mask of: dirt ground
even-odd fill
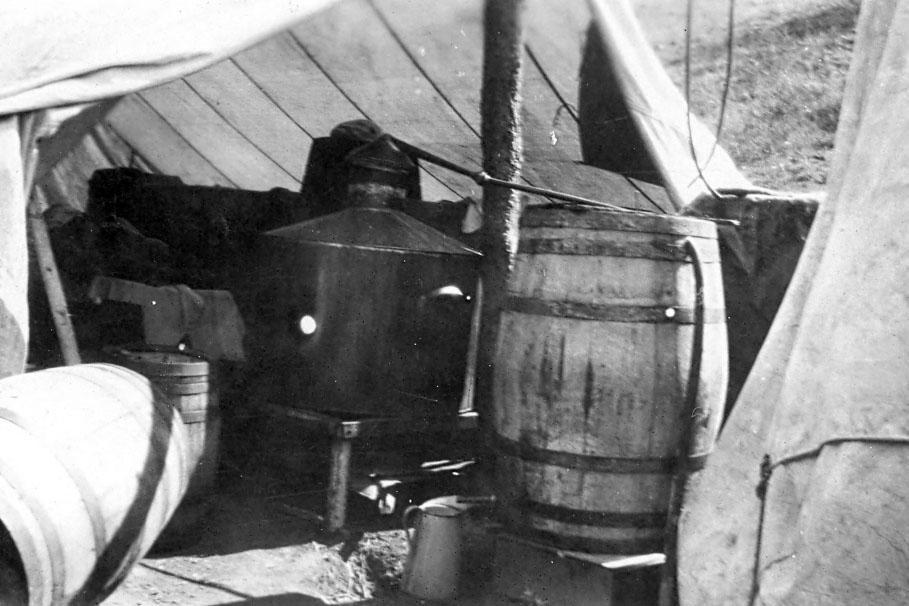
[[[667,64],[683,59],[685,49],[687,2],[666,2],[662,0],[630,0],[648,38],[662,60]],[[843,4],[842,0],[735,0],[735,30],[745,30],[755,22],[770,25],[782,23],[796,15],[812,12],[835,5]],[[712,45],[725,40],[727,33],[729,0],[693,0],[692,25],[692,42],[695,47]]]
[[[396,606],[420,603],[398,591],[408,546],[404,531],[399,528],[400,508],[391,516],[380,515],[374,502],[358,497],[351,497],[351,528],[343,534],[325,534],[315,516],[322,511],[324,495],[303,479],[293,482],[291,476],[252,477],[236,469],[226,472],[198,542],[175,553],[150,555],[138,564],[123,584],[104,602],[104,606],[177,605],[193,606],[361,604]],[[634,0],[636,10],[663,61],[677,68],[684,52],[685,3],[660,0]],[[487,524],[479,518],[470,525],[471,548],[466,555],[468,572],[463,586],[465,595],[457,604],[472,605],[514,603],[542,605],[534,598],[511,600],[490,594],[491,539],[483,532]],[[833,0],[740,0],[737,5],[739,27],[752,23],[779,24],[795,13],[807,13],[843,3]],[[703,47],[722,43],[725,36],[726,2],[718,0],[696,2],[695,42]],[[455,487],[437,484],[435,494],[446,494]],[[418,500],[422,495],[401,496],[401,503]]]
[[[342,532],[326,533],[317,517],[323,509],[325,492],[313,486],[317,478],[298,483],[269,472],[250,477],[236,472],[223,475],[199,539],[168,553],[154,553],[139,563],[126,580],[105,602],[104,606],[190,605],[195,606],[356,604],[382,606],[417,604],[416,600],[398,591],[408,546],[405,532],[400,528],[402,505],[421,498],[414,491],[426,494],[426,481],[413,481],[396,492],[400,502],[392,515],[382,515],[373,501],[352,493],[349,504],[348,527]],[[485,601],[480,590],[488,581],[490,538],[485,538],[486,518],[470,514],[465,520],[465,568],[472,580],[459,603],[473,605],[501,603]],[[444,478],[432,478],[430,492],[444,493],[454,487]]]

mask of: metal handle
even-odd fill
[[[696,248],[690,238],[684,241],[685,250],[692,258],[696,290],[694,324],[694,332],[692,342],[692,356],[684,405],[686,416],[678,449],[676,464],[671,484],[664,538],[664,551],[666,559],[661,575],[661,581],[659,591],[659,604],[678,604],[677,569],[678,528],[684,494],[690,467],[690,451],[698,424],[697,403],[700,386],[700,374],[703,351],[704,323],[704,274],[702,262]]]
[[[423,294],[419,297],[417,305],[419,310],[423,310],[430,303],[446,301],[453,302],[470,303],[472,299],[470,295],[465,294],[457,285],[449,284]]]
[[[686,450],[679,452],[679,456],[687,458],[693,441],[698,413],[698,399],[701,387],[701,364],[704,354],[704,265],[696,247],[690,239],[685,239],[685,250],[691,257],[694,280],[695,293],[694,304],[694,333],[691,343],[691,364],[688,369],[688,387],[685,394],[685,408],[690,422],[689,429],[683,437],[681,447]]]
[[[690,239],[686,239],[684,243],[685,250],[692,260],[696,292],[695,297],[694,320],[694,332],[692,342],[692,355],[684,405],[690,424],[683,437],[679,456],[686,458],[690,455],[689,451],[694,439],[697,424],[698,408],[697,403],[700,390],[700,378],[704,347],[705,311],[704,280],[704,267],[698,251]]]
[[[413,551],[414,547],[413,543],[414,539],[414,534],[409,529],[411,525],[409,522],[411,517],[414,512],[418,512],[422,513],[421,505],[411,505],[406,508],[402,516],[402,527],[404,529],[410,551]]]

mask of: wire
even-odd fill
[[[718,146],[723,127],[728,95],[730,89],[733,64],[734,32],[735,14],[735,0],[729,0],[726,48],[727,52],[726,61],[726,66],[723,90],[720,104],[718,120],[713,145],[706,161],[707,165],[711,161]]]
[[[524,48],[528,57],[537,69],[550,89],[555,95],[560,104],[553,119],[553,132],[555,131],[555,127],[559,114],[563,109],[567,111],[576,124],[577,129],[580,125],[580,118],[577,109],[571,104],[567,100],[550,77],[536,56],[529,44],[525,44]],[[650,195],[634,182],[632,178],[624,173],[619,172],[618,174],[624,178],[636,191],[661,213],[667,212],[649,196]]]
[[[687,125],[689,149],[697,171],[698,176],[709,192],[715,199],[720,200],[721,198],[720,194],[714,190],[705,177],[698,159],[693,137],[691,115],[691,97],[690,93],[691,83],[691,49],[693,14],[693,0],[687,0],[686,23],[685,54],[685,86],[686,120]]]

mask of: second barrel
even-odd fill
[[[105,351],[113,363],[129,368],[149,378],[181,416],[187,431],[190,466],[189,486],[181,504],[156,544],[155,550],[167,550],[182,547],[196,541],[202,533],[216,487],[221,429],[221,418],[218,395],[210,363],[201,353],[170,347],[142,344],[107,347]]]

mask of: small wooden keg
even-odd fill
[[[217,390],[213,388],[209,362],[201,353],[169,347],[135,344],[109,347],[103,350],[112,362],[131,369],[148,377],[180,414],[187,431],[189,454],[190,481],[185,497],[156,545],[156,550],[166,550],[184,546],[197,540],[204,529],[204,523],[211,506],[211,497],[216,487],[221,427],[221,418]]]

